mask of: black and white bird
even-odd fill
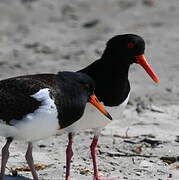
[[[79,72],[85,73],[91,77],[95,82],[96,86],[95,93],[99,100],[104,104],[106,109],[113,115],[122,113],[122,112],[128,101],[130,93],[130,84],[128,78],[128,74],[130,65],[134,63],[141,65],[150,76],[156,83],[159,83],[159,79],[155,74],[146,59],[144,55],[145,48],[145,44],[144,40],[140,36],[132,34],[116,35],[108,41],[105,49],[103,53],[101,58],[96,61],[85,68],[80,70]],[[94,180],[104,180],[99,175],[97,164],[96,151],[97,144],[100,132],[107,124],[111,122],[110,120],[101,116],[91,105],[87,103],[84,115],[80,120],[73,124],[73,136],[76,131],[92,128],[94,131],[94,137],[90,147],[93,161],[94,175]]]
[[[2,149],[1,169],[0,180],[4,179],[5,170],[9,155],[9,146],[13,140],[20,140],[28,142],[28,148],[25,156],[34,180],[38,180],[38,176],[35,170],[32,154],[33,142],[57,134],[63,129],[68,128],[69,132],[71,132],[71,128],[69,126],[78,120],[83,114],[87,102],[89,102],[97,108],[106,116],[110,119],[113,119],[99,102],[94,94],[94,82],[88,75],[78,72],[60,72],[57,74],[40,74],[20,76],[7,79],[0,81],[0,136],[4,136],[7,140],[5,145]],[[69,162],[67,162],[67,172],[66,179],[69,179]],[[70,149],[67,147],[67,160],[70,155]],[[68,144],[72,143],[70,140]]]

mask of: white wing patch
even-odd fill
[[[25,116],[20,120],[14,120],[10,121],[11,126],[3,124],[0,123],[0,135],[3,136],[8,137],[10,136],[15,138],[13,139],[28,141],[33,141],[45,138],[50,136],[56,134],[58,129],[60,128],[59,125],[57,115],[58,117],[56,106],[53,99],[52,100],[50,96],[48,88],[42,89],[38,92],[30,96],[32,97],[39,101],[41,101],[41,106],[36,110],[32,113],[28,114]]]

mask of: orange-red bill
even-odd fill
[[[99,101],[95,95],[91,95],[89,101],[92,105],[93,105],[102,113],[108,118],[111,120],[112,120],[112,117],[111,116],[104,107]]]
[[[145,70],[153,80],[157,83],[161,82],[160,81],[159,79],[152,69],[152,68],[146,59],[144,55],[139,55],[134,57],[136,58],[138,64],[140,64]]]

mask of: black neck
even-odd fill
[[[104,102],[105,105],[110,106],[116,106],[122,103],[127,97],[130,90],[130,84],[129,86],[128,76],[129,66],[117,63],[119,60],[114,61],[114,58],[110,57],[102,56],[102,58],[89,65],[89,66],[79,71],[88,74],[95,82],[96,86],[95,93],[99,99],[99,100]]]

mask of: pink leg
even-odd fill
[[[34,162],[32,154],[33,144],[30,142],[29,141],[28,146],[25,157],[28,165],[29,165],[29,167],[33,177],[33,180],[39,180],[37,173],[35,169]]]
[[[70,180],[70,167],[71,161],[73,154],[72,146],[73,142],[73,138],[74,134],[70,133],[68,135],[68,140],[69,140],[66,150],[66,180]]]
[[[7,142],[6,143],[2,149],[2,153],[1,166],[0,180],[3,180],[4,178],[5,170],[6,166],[9,156],[9,147],[13,139],[11,138],[7,138]]]
[[[97,154],[97,148],[96,150],[97,146],[97,145],[99,137],[98,136],[94,136],[93,140],[90,147],[91,151],[91,154],[93,162],[94,175],[94,179],[92,180],[117,180],[115,179],[104,179],[99,176],[99,172],[97,164],[97,157],[96,152]]]
[[[98,140],[98,136],[94,136],[93,140],[90,147],[91,151],[91,154],[93,162],[94,176],[94,180],[98,180],[99,178],[99,173],[97,165],[97,158],[96,154],[97,150],[96,151]]]

